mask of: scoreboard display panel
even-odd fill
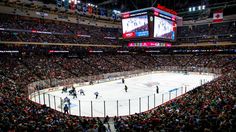
[[[162,18],[158,16],[154,16],[154,34],[153,32],[154,38],[157,38],[169,40],[175,40],[176,36],[176,22],[171,20]]]
[[[148,37],[149,35],[148,18],[148,16],[146,15],[141,15],[143,16],[138,16],[122,19],[123,38],[131,38]]]
[[[177,23],[181,26],[182,18],[178,16],[176,12],[163,6],[159,5],[158,4],[157,8],[153,7],[150,7],[142,9],[126,12],[121,13],[122,23],[122,35],[121,42],[125,44],[126,43],[128,47],[170,47],[173,45],[172,44],[176,43],[177,31]]]

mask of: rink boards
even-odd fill
[[[63,111],[63,104],[60,100],[68,96],[71,100],[70,114],[75,115],[81,116],[98,117],[103,117],[107,115],[112,116],[122,116],[147,111],[151,109],[183,94],[193,89],[202,84],[210,81],[216,77],[216,75],[209,73],[201,74],[194,72],[188,72],[188,74],[174,72],[158,71],[150,72],[138,74],[131,75],[125,78],[125,84],[120,83],[123,76],[113,78],[98,80],[94,82],[94,85],[89,85],[89,82],[86,82],[78,84],[72,84],[76,87],[76,91],[82,88],[85,92],[85,96],[80,96],[78,91],[78,98],[73,99],[72,97],[65,93],[62,94],[61,91],[62,87],[57,87],[41,90],[39,92],[31,94],[31,100],[41,104],[45,104],[50,107],[59,111]],[[95,98],[94,92],[99,92],[99,96],[96,100]],[[128,92],[125,92],[124,85],[128,85]],[[159,87],[159,94],[156,93],[156,88],[157,84]]]

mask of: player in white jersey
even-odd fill
[[[64,104],[68,104],[70,107],[71,102],[70,104],[70,99],[67,97],[65,97],[64,100]]]
[[[79,90],[80,94],[81,95],[85,95],[84,90],[82,89]]]

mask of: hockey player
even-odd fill
[[[70,99],[67,97],[64,98],[64,103],[66,103],[70,104]]]
[[[65,86],[64,88],[63,86],[62,93],[67,92],[67,87]]]
[[[75,88],[72,84],[72,91],[75,92],[76,92]]]
[[[77,91],[73,92],[72,97],[73,95],[73,99],[76,98],[77,98],[77,93],[75,92]]]
[[[124,78],[122,78],[122,82],[124,85],[125,81]]]
[[[160,87],[156,86],[156,91],[157,95],[159,92],[159,88]]]
[[[84,92],[84,90],[82,89],[79,90],[80,94],[81,95],[85,95]]]
[[[69,95],[73,95],[74,91],[73,93],[73,90],[69,90]]]
[[[93,93],[95,94],[97,100],[99,93],[97,92]]]
[[[69,91],[69,95],[72,95],[73,96],[76,91],[74,86],[72,84],[72,90]]]
[[[125,84],[125,92],[127,92],[128,88]]]
[[[68,109],[69,111],[69,108],[66,103],[64,107],[64,112],[65,114],[69,114]]]

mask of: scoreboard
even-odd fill
[[[176,26],[177,28],[176,24],[177,25],[175,21],[174,20],[166,19],[163,18],[158,16],[154,16],[154,30],[153,37],[156,38],[171,40],[173,40],[173,42],[176,38]]]
[[[149,37],[149,33],[148,16],[146,15],[139,15],[141,16],[136,16],[122,19],[122,22],[123,38],[130,38],[145,37]]]
[[[122,20],[122,36],[124,41],[128,41],[129,45],[131,44],[129,43],[137,43],[142,44],[140,43],[145,43],[144,45],[147,43],[152,42],[151,46],[152,45],[159,45],[159,43],[171,42],[175,42],[176,40],[177,26],[177,19],[181,19],[180,17],[176,16],[177,13],[169,9],[165,11],[165,8],[157,9],[159,8],[149,7],[151,8],[146,8],[138,10],[127,12],[125,12],[121,14]],[[157,44],[152,44],[155,43]]]

